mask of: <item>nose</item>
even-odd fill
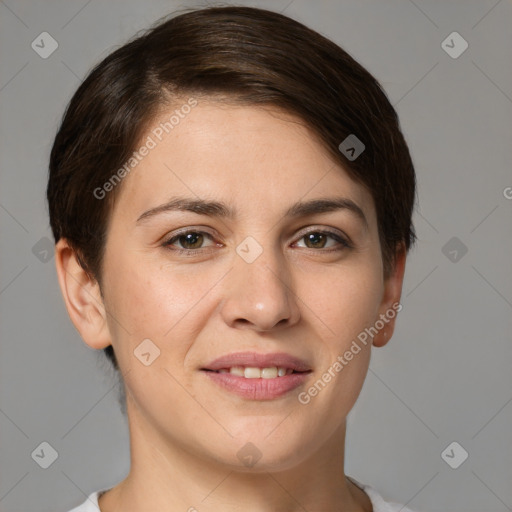
[[[268,331],[281,327],[288,327],[298,322],[300,318],[300,311],[298,305],[298,298],[294,292],[290,277],[290,273],[281,257],[267,248],[255,261],[248,263],[236,254],[233,267],[224,280],[226,293],[221,312],[224,321],[231,327],[249,329],[257,331]]]

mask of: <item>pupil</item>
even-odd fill
[[[197,243],[199,239],[199,246],[201,245],[202,237],[202,235],[198,233],[190,233],[186,235],[184,235],[180,238],[185,239],[185,244],[181,243],[188,248],[198,248],[196,247],[190,247],[192,244],[192,246],[197,244]]]
[[[306,245],[311,242],[313,243],[316,248],[316,244],[320,243],[320,248],[321,246],[322,248],[325,244],[325,235],[321,233],[311,233],[307,235],[306,236]],[[324,243],[321,243],[323,241]],[[321,239],[320,241],[318,240]]]

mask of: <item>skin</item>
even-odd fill
[[[395,320],[391,320],[306,406],[298,401],[297,394],[308,389],[348,349],[356,336],[400,300],[406,258],[404,249],[399,249],[394,272],[385,280],[373,198],[334,162],[312,132],[293,116],[275,109],[221,104],[211,99],[203,100],[125,177],[109,226],[103,270],[103,298],[97,282],[87,276],[63,238],[56,246],[56,263],[59,282],[70,318],[87,345],[100,350],[112,343],[125,381],[132,464],[127,478],[99,498],[101,511],[202,511],[372,511],[368,496],[344,476],[344,447],[347,415],[357,400],[370,364],[371,346],[383,347],[392,336]],[[217,386],[198,369],[221,355],[247,350],[263,353],[283,351],[306,360],[313,370],[304,385],[278,399],[263,401],[244,399]],[[167,212],[136,223],[140,214],[177,196],[222,201],[238,211],[233,220],[184,211]],[[368,225],[347,209],[286,219],[283,211],[296,202],[335,196],[349,198],[363,210]],[[236,248],[248,235],[256,239],[264,252],[249,264],[236,253]],[[147,337],[160,349],[160,355],[147,367],[133,354],[136,347]],[[202,241],[178,239],[169,250],[161,245],[184,227],[207,232]],[[249,441],[262,453],[254,467],[243,466],[236,453]],[[329,236],[308,242],[304,234],[325,228],[350,240],[350,249]],[[179,255],[171,249],[197,249],[195,256]]]

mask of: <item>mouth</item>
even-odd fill
[[[313,371],[309,364],[303,360],[285,353],[261,354],[248,352],[225,355],[215,360],[204,367],[200,368],[201,372],[224,390],[250,400],[270,400],[282,397],[298,387],[304,384],[309,374]]]
[[[312,370],[311,366],[304,360],[295,356],[282,352],[262,354],[254,352],[238,352],[222,356],[210,362],[201,369],[218,372],[232,372],[236,375],[242,376],[240,369],[242,367],[245,378],[258,378],[256,370],[258,370],[264,374],[272,374],[277,371],[277,376],[284,376],[291,371],[294,372],[306,372]],[[251,375],[256,375],[256,377],[251,377]],[[249,370],[247,375],[244,374]]]
[[[283,367],[266,367],[262,368],[258,367],[242,366],[234,366],[229,368],[222,368],[218,370],[203,368],[200,370],[223,374],[230,373],[228,374],[248,379],[255,379],[259,378],[266,379],[271,379],[284,377],[287,375],[302,373],[310,373],[312,370],[298,371],[291,368]]]

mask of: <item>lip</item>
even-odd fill
[[[243,398],[253,400],[271,400],[279,398],[285,395],[301,385],[305,382],[312,370],[310,366],[303,360],[285,353],[260,354],[252,352],[240,352],[226,355],[216,359],[200,369],[202,373],[222,388]],[[258,378],[250,379],[228,373],[217,373],[219,369],[229,368],[234,366],[257,367],[261,368],[270,367],[277,367],[290,368],[299,373],[293,373],[279,377],[268,379]]]
[[[240,396],[245,399],[262,401],[263,400],[272,400],[282,397],[304,383],[309,376],[311,372],[298,373],[294,373],[280,377],[268,379],[259,378],[251,379],[226,373],[217,373],[213,371],[204,371],[203,369],[202,373],[224,389]]]
[[[312,369],[308,363],[299,358],[283,352],[270,353],[266,354],[260,354],[253,352],[238,352],[236,353],[228,354],[220,357],[212,361],[203,367],[202,370],[210,370],[217,371],[224,368],[230,368],[235,366],[256,367],[262,368],[271,367],[279,367],[290,368],[295,371],[300,372],[306,372]]]

